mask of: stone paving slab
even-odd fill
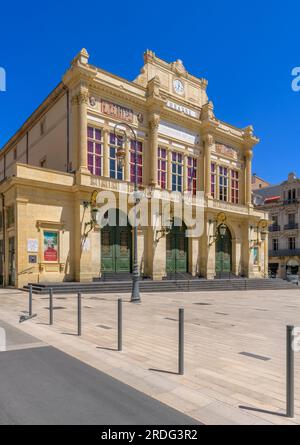
[[[130,295],[123,295],[123,352],[116,351],[117,333],[117,299],[120,295],[83,295],[83,314],[82,337],[76,337],[76,296],[64,296],[62,301],[59,295],[54,297],[54,306],[65,308],[54,310],[54,326],[48,326],[49,315],[47,298],[34,295],[33,311],[38,313],[38,317],[19,325],[22,330],[102,371],[206,424],[300,424],[300,356],[295,355],[295,419],[284,418],[285,402],[285,331],[287,323],[300,327],[300,289],[274,291],[218,292],[203,292],[151,294],[142,294],[142,304],[134,305],[129,302]],[[16,324],[20,313],[26,309],[28,298],[25,294],[0,290],[1,316],[9,323]],[[185,307],[185,376],[177,376],[178,307]],[[258,359],[255,355],[269,357],[266,361]],[[244,351],[255,356],[239,354]]]

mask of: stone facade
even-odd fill
[[[290,274],[299,275],[300,257],[300,234],[299,230],[300,212],[300,180],[294,173],[290,173],[287,179],[280,184],[264,188],[263,190],[256,190],[254,193],[256,208],[269,212],[270,227],[269,225],[269,271],[272,276],[276,276],[285,279]]]
[[[137,161],[139,189],[146,195],[157,196],[163,201],[156,214],[158,225],[143,225],[138,228],[138,254],[140,273],[157,281],[163,278],[169,273],[186,273],[211,279],[225,273],[248,277],[266,277],[268,269],[268,247],[260,232],[260,223],[267,219],[267,212],[253,208],[251,193],[251,171],[253,148],[258,142],[251,126],[239,129],[216,118],[213,105],[206,93],[207,81],[190,75],[180,60],[170,63],[161,60],[151,50],[144,53],[144,64],[138,77],[131,82],[91,65],[87,51],[83,49],[74,59],[61,82],[2,149],[0,155],[1,231],[1,273],[4,285],[11,284],[20,287],[29,282],[58,281],[90,281],[108,271],[119,272],[132,270],[132,249],[131,228],[106,231],[99,222],[91,225],[91,196],[94,191],[115,193],[117,206],[121,206],[119,195],[132,196],[134,166]],[[201,234],[187,238],[184,231],[165,227],[162,216],[164,206],[173,201],[173,192],[180,193],[189,192],[192,212],[196,207],[196,194],[201,191],[203,228]],[[114,135],[116,123],[126,135],[122,149],[125,157],[123,168],[116,160],[118,153],[118,140]],[[226,224],[226,235],[220,235],[220,223]],[[135,137],[139,153],[134,157]]]

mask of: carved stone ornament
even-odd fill
[[[159,127],[160,121],[160,116],[156,115],[154,115],[150,120],[150,127],[153,129],[157,129]]]
[[[182,61],[182,60],[179,59],[177,60],[171,64],[172,69],[175,73],[179,75],[183,75],[187,73]]]
[[[208,134],[209,135],[206,135],[205,141],[208,147],[209,145],[209,147],[212,146],[214,143],[214,137],[212,135]]]
[[[78,94],[73,96],[71,100],[72,105],[76,105],[83,104],[83,103],[88,104],[89,102],[89,96],[88,91],[83,91],[85,92],[81,92]]]
[[[91,96],[89,98],[89,104],[91,107],[95,107],[96,105],[96,101],[95,97]]]

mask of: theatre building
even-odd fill
[[[83,49],[74,59],[58,85],[3,147],[0,152],[0,191],[1,195],[0,242],[0,271],[2,284],[21,287],[29,282],[90,281],[108,274],[131,274],[133,265],[133,231],[126,213],[119,206],[121,196],[132,196],[135,178],[142,196],[159,196],[163,198],[155,215],[158,223],[139,225],[137,237],[138,264],[141,277],[159,280],[178,274],[209,279],[227,276],[266,278],[268,270],[268,248],[265,228],[268,217],[267,212],[253,208],[251,193],[251,168],[253,148],[258,142],[251,126],[239,129],[215,117],[213,104],[207,97],[207,81],[189,74],[180,60],[171,63],[161,60],[151,50],[144,53],[144,65],[135,80],[129,81],[90,64],[88,52]],[[191,209],[196,206],[198,191],[203,197],[203,229],[200,235],[186,236],[187,224],[175,222],[172,204],[169,225],[165,224],[161,216],[165,205],[172,201],[174,192],[178,194],[189,193]],[[102,206],[95,197],[104,191],[116,194],[117,208],[116,212],[117,224],[103,226],[94,215]]]

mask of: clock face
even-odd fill
[[[183,84],[179,79],[175,79],[173,82],[173,86],[176,93],[181,94],[183,94],[184,90],[184,88]]]

